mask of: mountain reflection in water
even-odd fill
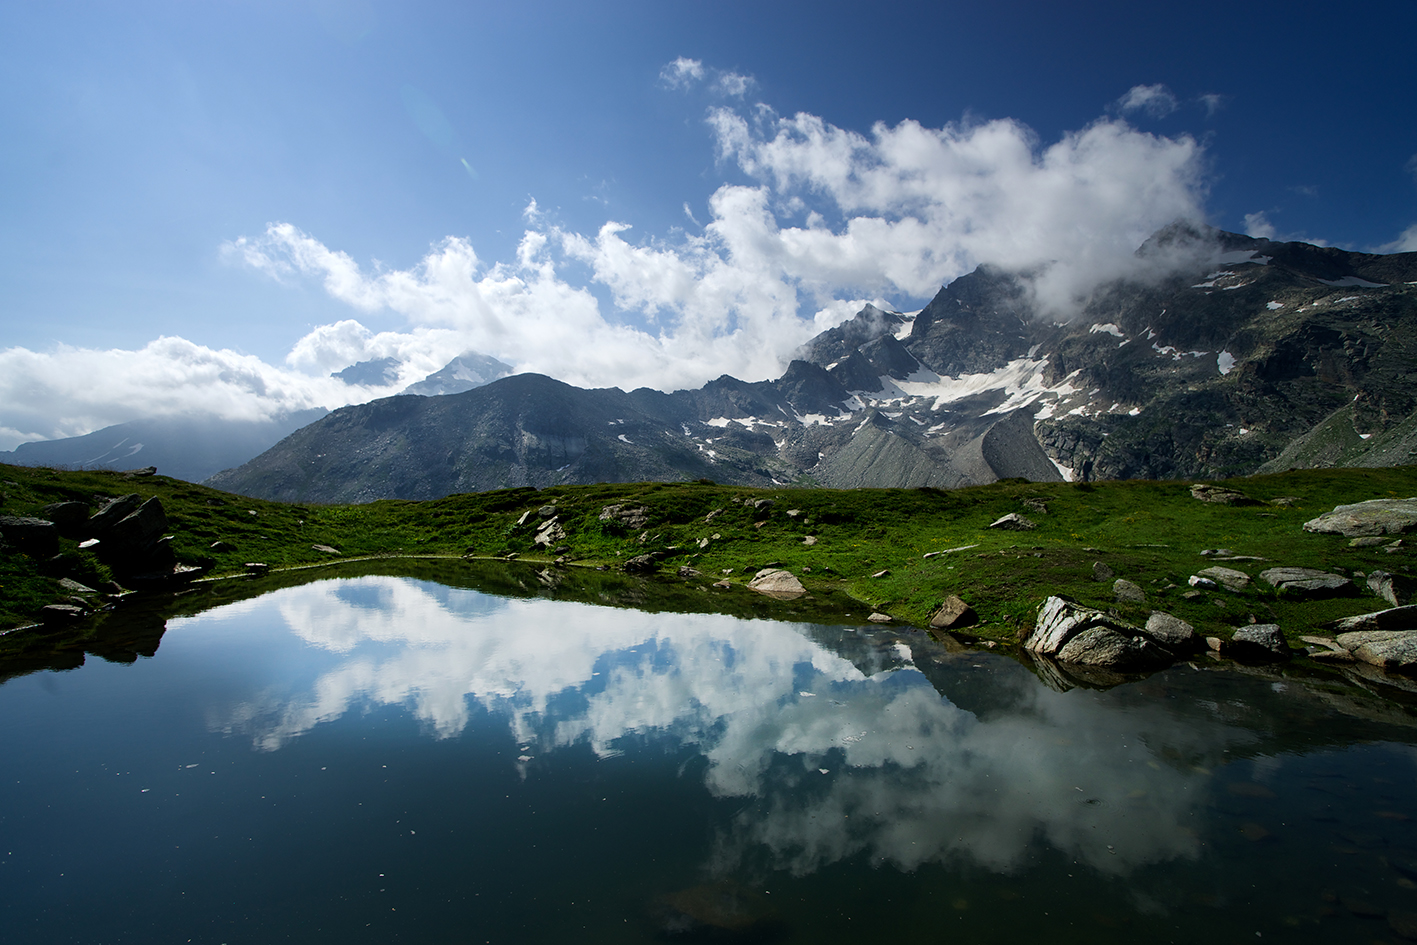
[[[917,631],[628,610],[540,598],[505,598],[409,577],[365,576],[290,587],[181,618],[109,642],[122,663],[96,659],[70,671],[20,674],[1,685],[0,914],[7,942],[149,940],[227,943],[277,941],[842,941],[1019,941],[1041,934],[1063,942],[1240,940],[1376,941],[1417,934],[1417,809],[1411,710],[1290,669],[1179,666],[1110,690],[1056,690],[1008,657],[934,641]]]
[[[794,625],[707,615],[657,615],[541,600],[499,600],[468,591],[398,579],[367,578],[297,587],[236,607],[272,607],[299,638],[339,657],[307,687],[267,692],[222,714],[222,729],[248,734],[261,749],[276,750],[310,729],[370,703],[405,705],[439,738],[457,735],[469,721],[468,697],[504,719],[529,760],[581,742],[604,758],[627,736],[658,732],[695,746],[709,760],[704,781],[714,796],[754,798],[716,844],[715,863],[724,870],[758,844],[771,852],[774,865],[801,874],[862,852],[907,871],[929,861],[965,857],[993,871],[1009,871],[1038,837],[1100,871],[1120,874],[1139,865],[1196,854],[1195,810],[1204,769],[1253,735],[1214,718],[1180,718],[1159,705],[1121,712],[1081,693],[1054,693],[1001,663],[984,716],[955,705],[917,670],[907,644],[862,645],[868,631],[815,627],[810,637]]]

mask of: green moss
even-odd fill
[[[1311,603],[1284,601],[1258,580],[1241,594],[1209,593],[1188,600],[1187,576],[1213,563],[1198,552],[1219,546],[1264,559],[1229,564],[1254,575],[1269,566],[1290,565],[1351,572],[1408,569],[1411,552],[1349,547],[1345,538],[1306,534],[1301,524],[1335,505],[1364,499],[1417,494],[1417,468],[1310,470],[1228,481],[1228,485],[1260,501],[1295,496],[1293,506],[1217,506],[1196,501],[1185,482],[1030,483],[1016,480],[963,489],[761,490],[704,483],[649,483],[507,489],[422,502],[387,501],[341,506],[293,505],[251,499],[160,476],[130,479],[110,472],[73,472],[0,466],[4,514],[33,514],[50,502],[71,499],[90,502],[130,492],[160,496],[170,519],[177,558],[209,567],[211,577],[242,574],[248,561],[262,561],[274,570],[359,558],[395,555],[552,558],[533,543],[542,506],[553,505],[570,561],[584,565],[611,564],[651,552],[669,572],[686,565],[700,572],[699,588],[725,576],[740,584],[769,563],[795,571],[818,597],[829,596],[846,613],[875,608],[906,622],[924,624],[946,595],[958,594],[981,614],[979,634],[1008,642],[1031,623],[1042,598],[1058,592],[1141,621],[1151,609],[1163,609],[1195,624],[1199,632],[1222,635],[1251,618],[1277,622],[1293,637],[1326,621],[1383,606],[1370,596]],[[0,555],[0,627],[25,623],[57,594],[57,581],[39,563],[13,553]],[[1091,579],[1095,560],[1147,591],[1147,604],[1117,605],[1109,585]],[[645,527],[632,530],[598,517],[609,504],[646,507]],[[72,572],[103,578],[99,567],[67,540],[63,548]],[[1033,531],[1005,532],[987,527],[1008,512],[1019,512],[1038,524]],[[313,545],[336,547],[338,559]],[[971,545],[967,550],[923,556]]]

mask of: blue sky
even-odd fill
[[[365,400],[392,390],[352,388],[327,375],[365,357],[399,356],[411,382],[470,348],[583,385],[690,387],[725,372],[751,379],[773,376],[796,345],[871,299],[909,310],[977,263],[1058,263],[1047,299],[1061,309],[1157,226],[1186,213],[1226,229],[1372,251],[1417,250],[1417,71],[1411,67],[1417,5],[1404,0],[1340,10],[1329,4],[945,3],[923,4],[671,2],[481,4],[316,0],[301,2],[10,4],[0,7],[0,174],[0,448],[153,414],[204,411],[235,417]]]

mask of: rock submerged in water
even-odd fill
[[[1376,499],[1348,505],[1342,505],[1303,524],[1304,530],[1312,533],[1337,534],[1350,538],[1370,536],[1403,534],[1417,529],[1417,497],[1402,499]]]
[[[747,584],[748,588],[764,595],[783,600],[789,600],[801,597],[808,593],[797,577],[786,570],[766,568],[757,572],[754,578]]]

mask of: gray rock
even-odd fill
[[[49,504],[40,510],[40,514],[46,520],[53,522],[63,537],[76,538],[81,536],[90,513],[89,505],[74,500]]]
[[[882,623],[891,622],[893,618],[890,615],[878,612],[873,612],[867,618],[869,622]]]
[[[1406,533],[1417,529],[1417,497],[1403,499],[1376,499],[1349,505],[1340,505],[1333,510],[1303,524],[1304,531],[1327,534],[1339,534],[1349,538],[1356,537]]]
[[[1101,583],[1105,583],[1113,580],[1115,576],[1114,572],[1109,566],[1102,562],[1097,561],[1093,563],[1092,572],[1092,576],[1094,581]]]
[[[1219,585],[1212,579],[1198,575],[1193,575],[1188,578],[1188,583],[1192,588],[1207,589],[1218,589]]]
[[[316,544],[311,546],[312,550],[327,554],[340,555],[341,553],[339,550],[331,546],[323,544]]]
[[[546,548],[556,545],[566,539],[567,535],[557,518],[553,517],[542,524],[533,539],[534,544]]]
[[[1036,524],[1018,513],[1008,513],[989,525],[988,527],[1009,530],[1031,530],[1036,528]]]
[[[110,555],[129,555],[150,550],[158,541],[169,526],[161,501],[155,496],[141,503],[136,510],[107,528],[102,536],[104,551]]]
[[[137,494],[130,494],[107,500],[93,516],[89,518],[84,531],[88,535],[102,538],[107,530],[138,509],[143,502],[142,496]]]
[[[626,560],[622,567],[624,571],[634,573],[646,573],[658,570],[658,564],[652,555],[645,554],[636,556]]]
[[[67,577],[60,579],[59,584],[62,589],[72,594],[87,595],[96,595],[100,592],[73,579]]]
[[[1385,539],[1380,536],[1367,536],[1363,537],[1352,538],[1349,542],[1349,547],[1374,547],[1383,544]]]
[[[1154,643],[1139,629],[1097,610],[1085,607],[1061,596],[1051,596],[1040,607],[1034,628],[1026,633],[1021,643],[1031,652],[1063,661],[1124,671],[1152,668],[1169,663],[1171,655]]]
[[[1114,598],[1120,602],[1134,602],[1138,603],[1145,602],[1146,596],[1142,588],[1133,582],[1118,578],[1113,585]]]
[[[1130,636],[1106,626],[1092,626],[1076,634],[1060,649],[1055,658],[1061,662],[1104,667],[1121,670],[1150,668],[1170,662],[1171,656],[1142,636]]]
[[[537,512],[538,516],[544,519],[549,519],[556,515],[557,509],[556,504],[547,504],[538,508]]]
[[[752,504],[754,509],[759,510],[769,510],[775,506],[775,500],[764,498],[756,500]]]
[[[1350,579],[1339,575],[1308,568],[1279,567],[1264,570],[1259,577],[1285,595],[1299,599],[1309,599],[1339,596],[1356,593],[1356,587]]]
[[[817,537],[812,535],[808,535],[803,538],[802,544],[806,546],[815,546],[818,541]]]
[[[785,570],[766,568],[757,572],[756,576],[747,584],[748,588],[764,595],[785,600],[795,599],[805,595],[807,591],[796,576]]]
[[[1396,631],[1417,630],[1417,605],[1409,605],[1340,619],[1333,622],[1327,626],[1339,633],[1367,631]]]
[[[628,529],[639,529],[644,527],[648,520],[648,507],[616,504],[604,507],[599,516],[599,521],[616,523]]]
[[[1225,548],[1214,548],[1210,549],[1204,549],[1198,554],[1208,557],[1212,556],[1225,557],[1231,557],[1236,554],[1233,550]]]
[[[1372,592],[1395,606],[1403,606],[1411,602],[1414,589],[1417,589],[1417,583],[1406,577],[1394,575],[1376,569],[1367,576],[1367,585]]]
[[[82,618],[87,614],[87,610],[83,607],[73,604],[49,604],[40,609],[39,616],[41,623],[49,626],[71,622]]]
[[[1199,647],[1201,641],[1190,624],[1167,613],[1154,611],[1148,619],[1144,629],[1145,633],[1158,643],[1173,651],[1181,652],[1193,650]]]
[[[1192,497],[1204,502],[1229,506],[1257,505],[1261,503],[1236,491],[1207,483],[1200,483],[1192,486],[1190,490]]]
[[[1214,566],[1199,571],[1198,576],[1210,579],[1221,586],[1233,592],[1240,592],[1248,586],[1251,580],[1248,574],[1234,569],[1218,566]]]
[[[932,617],[929,624],[930,629],[941,629],[945,630],[970,626],[977,622],[977,614],[967,603],[957,596],[949,595],[945,599],[940,608]]]
[[[1272,624],[1252,624],[1235,629],[1230,640],[1224,643],[1221,650],[1222,654],[1242,659],[1263,659],[1268,660],[1289,658],[1290,650],[1278,625]]]
[[[1387,670],[1410,672],[1417,669],[1417,630],[1395,631],[1366,630],[1338,634],[1337,639],[1357,660]]]
[[[217,552],[224,552],[236,550],[235,545],[224,540],[218,540],[211,543],[209,550]]]
[[[6,543],[35,558],[51,558],[59,552],[59,531],[53,522],[33,517],[9,516],[0,516],[0,535]]]

